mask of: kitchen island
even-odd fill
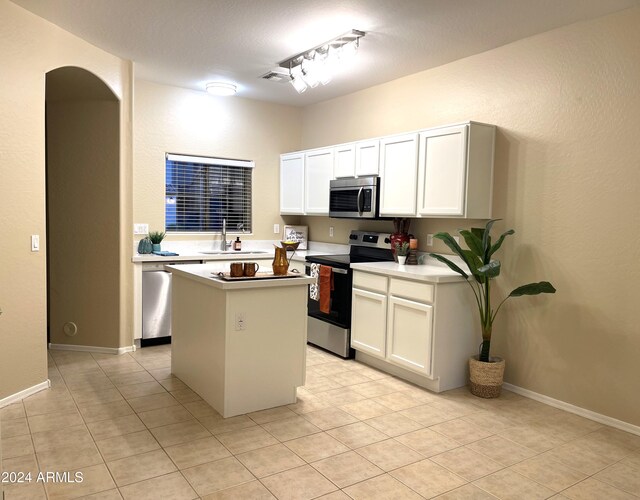
[[[296,388],[305,382],[308,285],[316,280],[302,275],[297,277],[227,281],[215,275],[221,269],[214,264],[176,265],[165,266],[173,274],[172,309],[172,373],[183,381],[225,418],[272,407],[294,403],[296,399]]]

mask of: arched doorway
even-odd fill
[[[63,67],[48,72],[46,78],[47,276],[48,314],[48,340],[51,344],[96,347],[119,347],[120,285],[119,271],[120,177],[120,102],[104,82],[93,73],[77,67]]]

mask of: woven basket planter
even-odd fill
[[[490,358],[490,362],[484,362],[478,361],[478,356],[469,358],[470,380],[470,392],[476,396],[484,398],[496,398],[500,396],[503,379],[505,365],[505,361],[500,358]]]

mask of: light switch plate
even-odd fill
[[[432,234],[427,234],[427,240],[426,245],[429,246],[433,246],[433,241],[434,235]]]
[[[329,228],[329,235],[330,237],[334,237],[334,228],[335,227],[331,226]]]
[[[33,252],[37,252],[40,250],[39,235],[31,235],[31,251]]]
[[[274,224],[273,227],[273,233],[275,234],[279,234],[280,232],[280,225],[278,224]]]
[[[149,225],[144,223],[134,223],[134,234],[136,235],[140,235],[144,234],[144,235],[148,234],[149,230]]]

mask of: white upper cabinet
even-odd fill
[[[305,173],[304,166],[304,153],[300,152],[280,155],[280,214],[304,214]]]
[[[378,175],[379,173],[379,147],[380,141],[375,139],[340,145],[334,147],[334,178],[356,177]]]
[[[379,149],[380,141],[376,139],[356,143],[355,148],[355,175],[358,176],[379,175]]]
[[[333,174],[334,178],[352,177],[355,176],[356,156],[356,147],[354,143],[344,144],[334,147],[334,161]]]
[[[418,152],[418,133],[380,138],[380,165],[381,187],[380,214],[384,216],[416,216],[416,195]]]
[[[459,125],[423,131],[419,136],[418,186],[417,215],[424,217],[461,217],[479,219],[490,219],[491,215],[495,126],[476,123]]]
[[[333,148],[325,148],[306,152],[304,160],[305,169],[304,210],[305,214],[322,215],[328,215],[329,211],[329,195],[330,181],[333,177],[334,159],[334,152]]]
[[[329,185],[331,179],[375,175],[380,175],[380,215],[384,217],[416,217],[490,219],[492,215],[492,198],[495,126],[476,122],[468,122],[411,133],[367,140],[281,155],[280,184],[280,214],[329,215]]]

